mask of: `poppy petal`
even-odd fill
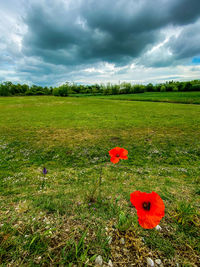
[[[115,164],[119,162],[119,158],[117,157],[111,157],[110,161]]]
[[[122,157],[123,156],[127,156],[128,155],[128,151],[126,149],[122,148],[120,150],[120,156]]]
[[[144,197],[145,197],[144,193],[140,191],[134,191],[134,192],[130,194],[130,200],[133,205],[138,211],[142,206],[142,202],[144,201]]]
[[[120,160],[121,159],[127,160],[129,158],[126,156],[120,156]]]
[[[138,215],[138,221],[140,225],[141,226],[146,229],[151,229],[155,227],[159,224],[161,219],[163,219],[159,216],[145,216],[139,217]]]

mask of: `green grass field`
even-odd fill
[[[106,264],[110,259],[114,266],[146,266],[146,258],[161,259],[164,266],[198,266],[200,262],[200,105],[117,100],[115,96],[104,99],[96,97],[35,97],[0,97],[0,266],[94,266],[96,255],[101,255]],[[161,231],[144,229],[139,226],[135,209],[130,202],[130,193],[136,190],[148,192],[155,191],[161,196],[165,204],[165,217],[160,221]],[[128,159],[114,165],[110,161],[108,151],[117,146],[128,149]],[[102,184],[100,189],[96,186],[101,172]],[[49,170],[45,178],[41,173],[44,166]],[[193,93],[186,93],[193,97]],[[124,237],[125,245],[121,241]]]
[[[200,92],[144,92],[146,93],[134,94],[118,95],[98,96],[98,97],[106,99],[126,100],[135,101],[145,101],[162,102],[177,103],[200,104]]]

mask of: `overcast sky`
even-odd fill
[[[185,80],[200,79],[200,0],[0,0],[0,82],[8,80],[14,82],[53,86],[61,84],[67,81],[87,84],[126,81],[134,83],[157,83],[169,80]]]

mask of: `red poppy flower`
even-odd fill
[[[127,154],[128,156],[128,151],[126,149],[118,147],[116,147],[112,149],[109,152],[109,154],[111,157],[110,161],[115,164],[119,162],[120,159],[126,159],[124,160],[128,159]]]
[[[137,191],[136,191],[130,194],[130,200],[131,202],[135,207],[137,211],[138,219],[139,223],[142,227],[146,229],[150,229],[156,227],[160,222],[160,221],[164,216],[164,212],[165,208],[164,203],[160,196],[156,193],[155,192],[149,193]]]

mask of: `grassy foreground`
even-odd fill
[[[0,98],[0,262],[1,266],[94,266],[95,256],[102,255],[105,265],[110,259],[114,266],[145,266],[147,257],[161,260],[164,266],[174,266],[178,263],[182,266],[199,266],[200,254],[200,106],[196,105],[108,100],[93,98],[64,98],[45,96],[43,97],[16,97]],[[130,193],[136,190],[149,192],[155,191],[163,198],[166,207],[165,216],[161,221],[161,231],[143,229],[138,225],[136,212],[129,200]],[[110,162],[108,151],[115,146],[120,146],[129,150],[128,160],[115,165]],[[95,190],[100,174],[102,178],[101,191]],[[45,165],[49,173],[44,178],[41,171]]]

